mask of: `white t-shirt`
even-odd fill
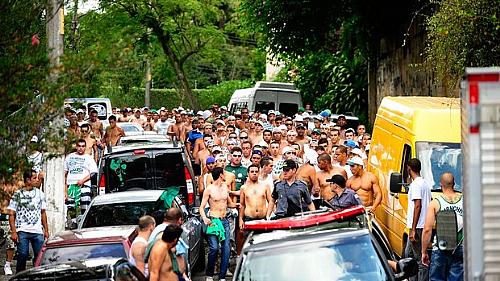
[[[90,174],[98,172],[97,166],[93,158],[89,154],[80,155],[75,152],[68,155],[65,160],[64,165],[64,171],[69,173],[67,175],[67,179],[66,183],[69,185],[72,184],[76,184],[79,180],[85,177]],[[91,186],[90,180],[83,185]]]
[[[338,163],[337,162],[334,166],[342,168],[346,171],[347,177],[347,179],[351,178],[353,175],[349,165],[347,164],[344,166],[342,166]]]
[[[168,131],[168,129],[171,124],[167,119],[165,122],[163,122],[160,120],[159,120],[155,123],[154,128],[154,130],[158,132],[158,134],[166,135]]]
[[[15,220],[16,230],[31,233],[43,234],[43,228],[41,220],[41,210],[45,210],[47,207],[45,196],[38,188],[34,188],[30,191],[28,191],[21,189],[15,192],[12,197],[7,208],[9,210],[16,212]]]
[[[421,201],[421,210],[419,219],[416,228],[423,228],[425,223],[426,214],[428,206],[431,200],[431,187],[428,182],[421,177],[418,177],[413,180],[409,187],[408,196],[407,228],[411,228],[413,223],[414,201],[420,199]]]

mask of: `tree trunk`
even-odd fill
[[[200,108],[197,100],[193,93],[186,76],[184,71],[183,66],[180,62],[178,57],[173,51],[168,44],[168,39],[165,38],[165,36],[159,36],[162,47],[163,50],[169,59],[175,70],[178,81],[179,79],[181,93],[188,97],[189,104],[191,109],[196,110],[200,110]]]

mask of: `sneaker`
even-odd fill
[[[226,275],[227,276],[232,277],[233,275],[233,273],[229,270],[227,270]]]
[[[219,281],[226,281],[226,279],[219,279]]]
[[[208,277],[208,275],[205,279],[205,281],[213,281],[213,277]]]
[[[5,275],[12,275],[13,273],[11,268],[10,265],[5,265],[4,268]]]

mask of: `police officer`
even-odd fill
[[[272,199],[269,205],[267,213],[267,218],[269,219],[274,208],[276,205],[275,217],[272,218],[275,219],[292,216],[305,210],[315,211],[314,205],[312,202],[310,193],[306,184],[302,181],[296,178],[296,173],[298,166],[294,160],[286,160],[283,164],[283,180],[277,183],[272,194]]]
[[[338,174],[332,176],[332,178],[326,180],[326,182],[329,182],[331,190],[335,195],[329,200],[328,200],[331,205],[336,209],[342,209],[358,205],[362,205],[361,201],[358,195],[352,189],[346,188],[346,181],[344,177]]]

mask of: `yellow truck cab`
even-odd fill
[[[387,237],[392,248],[397,255],[403,256],[408,234],[408,230],[406,226],[406,216],[408,204],[407,186],[403,185],[401,181],[409,184],[410,180],[406,167],[407,160],[416,157],[422,162],[421,176],[432,185],[433,197],[441,191],[439,180],[442,172],[451,172],[455,177],[456,189],[461,191],[461,172],[462,168],[460,102],[459,98],[421,97],[385,97],[378,110],[374,124],[368,162],[368,170],[378,177],[383,197],[381,204],[375,212],[375,223]]]

